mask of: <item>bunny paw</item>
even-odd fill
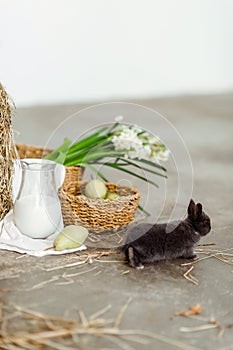
[[[128,250],[128,256],[129,262],[131,267],[138,269],[143,269],[144,267],[144,266],[141,262],[134,250],[133,247],[129,247]]]

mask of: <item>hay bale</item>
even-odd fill
[[[14,142],[12,126],[12,119],[13,103],[11,103],[9,97],[0,82],[0,220],[3,219],[12,206],[12,181],[14,168],[13,165],[13,159],[16,159],[16,150]]]

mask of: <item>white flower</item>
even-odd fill
[[[162,144],[160,140],[157,136],[153,136],[147,132],[143,132],[143,130],[136,125],[128,126],[123,124],[119,130],[114,135],[111,140],[114,146],[115,150],[121,151],[124,153],[124,157],[128,159],[143,159],[158,163],[161,161],[166,161],[169,156],[169,151],[162,147],[161,148]]]
[[[134,124],[131,128],[131,130],[132,130],[137,134],[142,132],[143,131],[139,126],[135,125]]]
[[[152,153],[151,147],[149,145],[145,145],[144,148],[144,150],[146,158],[150,157]]]
[[[170,153],[170,150],[166,149],[162,151],[159,151],[158,156],[158,160],[165,161],[167,161],[169,157]]]
[[[128,158],[133,159],[137,158],[137,154],[134,149],[133,151],[129,151],[128,154]]]
[[[116,150],[127,150],[134,149],[141,146],[142,145],[142,141],[138,138],[137,133],[135,133],[135,131],[128,127],[123,127],[122,130],[119,135],[115,135],[113,136],[111,141],[112,141],[114,145]]]
[[[161,141],[159,137],[157,136],[149,136],[148,140],[149,144],[158,145],[162,144],[161,143]]]
[[[117,116],[115,118],[115,122],[122,122],[124,118],[122,115]]]

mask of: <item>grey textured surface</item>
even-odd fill
[[[90,315],[109,304],[113,306],[104,317],[109,318],[114,317],[128,298],[133,297],[121,323],[121,329],[145,329],[185,344],[183,349],[188,349],[188,345],[204,350],[211,349],[233,350],[232,342],[233,336],[232,326],[233,322],[233,256],[228,264],[214,257],[195,263],[192,273],[198,281],[198,286],[186,280],[183,276],[190,266],[181,266],[185,261],[178,260],[162,262],[148,266],[142,271],[132,270],[122,261],[124,257],[119,253],[104,257],[98,261],[94,260],[92,265],[87,264],[80,267],[47,272],[43,269],[77,261],[77,257],[74,253],[66,256],[40,258],[26,257],[20,258],[19,254],[5,251],[1,251],[0,291],[2,300],[5,305],[17,305],[53,315],[72,316],[77,308]],[[233,197],[233,94],[210,96],[188,96],[135,101],[140,104],[155,109],[161,113],[175,126],[182,136],[190,153],[194,172],[193,197],[204,204],[206,210],[212,219],[212,233],[200,242],[216,244],[205,249],[232,249],[229,253],[233,254],[233,224],[232,219]],[[63,106],[35,107],[18,110],[14,122],[15,130],[20,132],[16,142],[44,145],[57,125],[70,115],[83,107],[79,105]],[[184,333],[180,331],[181,327],[195,327],[208,322],[195,319],[173,316],[176,310],[185,310],[199,303],[203,309],[202,316],[215,319],[226,330],[222,336],[218,337],[218,329]],[[89,337],[83,339],[76,349],[120,349],[120,346],[103,339]],[[161,221],[165,220],[169,217],[175,192],[175,183],[171,169],[168,180],[168,193]],[[154,339],[147,344],[139,344],[127,341],[134,349],[176,349],[175,345],[167,344]],[[62,275],[64,271],[71,273],[86,272],[82,275],[74,277],[72,283],[65,285],[56,282],[64,282]],[[160,191],[149,203],[147,208],[152,211],[161,204]],[[38,289],[30,289],[35,285],[51,278],[59,274],[59,279]],[[91,121],[83,120],[79,127],[84,129],[90,127]],[[185,211],[185,203],[181,203],[182,210]],[[119,262],[110,262],[110,260],[119,260]],[[199,254],[200,258],[207,255]],[[122,273],[130,269],[127,274]]]

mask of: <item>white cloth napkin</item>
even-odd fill
[[[0,249],[19,252],[20,253],[40,257],[48,255],[56,255],[70,253],[86,249],[85,244],[78,248],[60,251],[53,250],[53,242],[56,237],[63,227],[63,222],[60,223],[60,227],[58,227],[57,231],[46,239],[34,239],[27,236],[21,233],[14,223],[13,216],[13,210],[11,210],[0,223]],[[13,202],[17,195],[21,178],[21,172],[18,161],[15,164],[15,170],[13,184]],[[65,167],[58,164],[55,171],[55,177],[57,189],[61,187],[65,177]],[[27,163],[31,162],[35,163],[41,161],[34,159],[26,159]]]

